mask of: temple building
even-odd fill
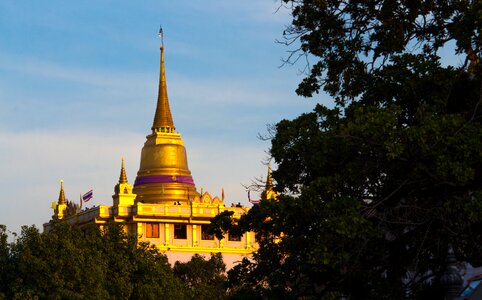
[[[133,186],[128,181],[122,158],[119,181],[115,186],[112,205],[102,205],[82,210],[75,204],[65,200],[63,181],[61,183],[58,201],[53,203],[54,214],[53,219],[59,219],[79,227],[97,223],[101,227],[109,221],[122,222],[129,235],[137,236],[139,241],[146,241],[157,246],[159,250],[167,255],[170,262],[189,260],[194,253],[207,254],[221,252],[228,267],[250,254],[257,248],[253,231],[240,236],[227,234],[221,241],[206,232],[212,218],[224,211],[233,211],[235,217],[240,217],[250,209],[241,205],[225,205],[223,192],[221,198],[213,196],[207,192],[198,192],[188,166],[186,151],[181,135],[175,128],[169,105],[164,63],[164,46],[162,42],[160,49],[160,75],[157,105],[151,132],[147,137],[141,152],[140,166]],[[268,178],[265,191],[261,198],[272,198],[276,196],[272,189],[271,175],[268,169]],[[44,230],[48,232],[51,222],[44,224]]]

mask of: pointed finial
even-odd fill
[[[273,185],[271,173],[270,163],[268,163],[268,170],[266,184],[266,190],[271,190],[273,187]]]
[[[162,25],[160,25],[159,33],[158,34],[161,39],[161,47],[165,46],[164,45],[163,40],[163,32]]]
[[[223,187],[221,192],[222,196],[222,201],[224,201],[225,197],[224,189]]]
[[[122,184],[129,182],[127,180],[126,172],[124,166],[124,159],[122,156],[121,170],[119,179],[119,183]]]
[[[58,204],[64,204],[66,203],[64,191],[64,184],[63,186],[64,181],[62,180],[60,180],[60,191],[58,200]]]
[[[261,199],[264,200],[273,199],[277,199],[278,195],[277,194],[274,190],[273,185],[273,180],[271,174],[271,170],[269,162],[268,165],[268,169],[266,183],[265,189],[261,194]]]
[[[160,63],[160,70],[159,87],[157,105],[153,124],[152,128],[153,132],[161,132],[172,133],[175,129],[170,109],[167,90],[164,61],[164,54],[163,31],[161,26],[159,33],[160,38],[161,36],[161,45],[160,50],[161,54]]]
[[[444,273],[440,278],[440,282],[445,289],[445,299],[454,299],[459,293],[464,281],[457,266],[457,261],[452,244],[449,242],[448,247],[447,254],[445,262],[446,262],[446,267]]]

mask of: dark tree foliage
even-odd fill
[[[173,268],[174,273],[184,284],[188,292],[188,298],[201,300],[206,299],[226,299],[226,268],[221,253],[216,254],[211,254],[210,260],[206,260],[202,255],[196,254],[187,263],[176,262]]]
[[[260,247],[252,260],[245,260],[228,274],[233,294],[275,298],[316,299],[368,299],[443,298],[444,289],[439,283],[449,242],[454,243],[457,259],[476,265],[482,264],[482,194],[481,53],[482,1],[444,0],[403,1],[399,0],[282,0],[293,9],[293,23],[284,31],[287,45],[297,38],[301,43],[300,51],[293,53],[292,60],[299,53],[308,55],[315,63],[297,91],[300,95],[311,96],[322,89],[335,98],[335,107],[329,108],[318,104],[313,112],[304,114],[293,120],[284,120],[278,123],[272,141],[271,154],[278,167],[273,173],[280,196],[278,201],[262,201],[237,223],[220,216],[213,221],[220,235],[223,231],[255,230]],[[458,53],[462,60],[460,65],[443,66],[438,55],[442,49],[448,62]]]
[[[135,238],[127,237],[120,224],[109,224],[102,232],[96,227],[80,229],[58,222],[49,233],[41,233],[33,226],[24,226],[21,233],[12,244],[7,242],[6,227],[0,227],[0,259],[2,263],[0,269],[0,296],[9,299],[158,299],[184,299],[185,295],[181,281],[175,277],[166,257],[149,244],[137,243]]]
[[[293,59],[305,54],[315,58],[315,63],[309,68],[309,76],[304,79],[297,91],[300,95],[311,96],[322,88],[342,103],[365,93],[370,87],[370,82],[373,78],[373,72],[393,63],[395,59],[405,54],[422,53],[437,60],[436,54],[451,41],[455,43],[455,53],[463,54],[462,59],[477,59],[481,51],[481,17],[482,3],[477,0],[415,0],[281,0],[292,8],[293,23],[284,30],[285,44],[291,44],[298,40],[301,44],[300,49],[295,49],[289,59]]]

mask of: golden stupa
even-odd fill
[[[160,50],[161,53],[159,87],[157,106],[152,127],[152,133],[148,136],[141,153],[140,167],[134,185],[134,192],[137,196],[136,201],[143,203],[147,203],[182,202],[186,203],[193,200],[198,194],[188,166],[186,151],[180,134],[175,131],[173,120],[170,109],[168,97],[164,63],[164,47],[162,43]]]
[[[112,205],[95,205],[89,208],[82,208],[82,199],[79,205],[65,199],[63,183],[61,185],[60,195],[57,202],[51,203],[54,210],[53,219],[81,227],[91,224],[96,224],[101,227],[108,222],[118,222],[123,224],[127,234],[137,237],[139,241],[151,243],[166,254],[171,264],[177,260],[188,261],[194,253],[207,254],[221,252],[228,269],[244,257],[252,254],[257,248],[254,232],[248,232],[241,235],[227,234],[221,241],[207,231],[211,219],[220,213],[227,211],[233,212],[234,219],[238,219],[250,209],[238,203],[225,206],[223,188],[221,197],[213,196],[207,192],[198,193],[188,166],[186,151],[181,135],[176,131],[170,109],[166,81],[164,61],[164,46],[161,42],[160,53],[160,66],[159,91],[153,125],[141,152],[140,165],[134,185],[129,185],[123,159],[118,182],[114,188]],[[266,190],[262,197],[268,199],[276,198],[276,194],[273,190],[271,175],[269,169]],[[53,222],[44,223],[44,230],[49,231]]]

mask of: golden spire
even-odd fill
[[[60,181],[61,186],[60,187],[60,191],[58,200],[58,204],[64,204],[66,203],[64,191],[63,180]]]
[[[124,166],[124,159],[122,156],[121,173],[120,171],[119,183],[122,184],[129,182],[127,180],[126,172]]]
[[[268,190],[272,190],[273,188],[273,183],[272,179],[271,172],[270,164],[268,162],[268,171],[267,176],[266,185],[265,189]]]
[[[276,200],[278,196],[278,194],[274,191],[273,186],[273,180],[272,180],[270,164],[268,164],[268,171],[267,176],[265,189],[261,194],[261,199],[263,200],[274,199]]]
[[[174,127],[168,99],[165,75],[164,60],[164,46],[161,41],[161,59],[158,101],[154,121],[152,128],[152,134],[148,135],[141,152],[140,166],[134,185],[133,193],[136,194],[136,203],[161,203],[184,202],[186,205],[186,190],[190,198],[199,196],[188,166],[186,151],[180,133],[176,132]],[[159,33],[162,39],[162,28]]]
[[[159,88],[157,104],[156,111],[152,128],[153,132],[172,132],[175,130],[168,99],[167,87],[166,80],[164,62],[164,54],[163,33],[161,27],[159,34],[162,40],[160,48],[160,69]]]

